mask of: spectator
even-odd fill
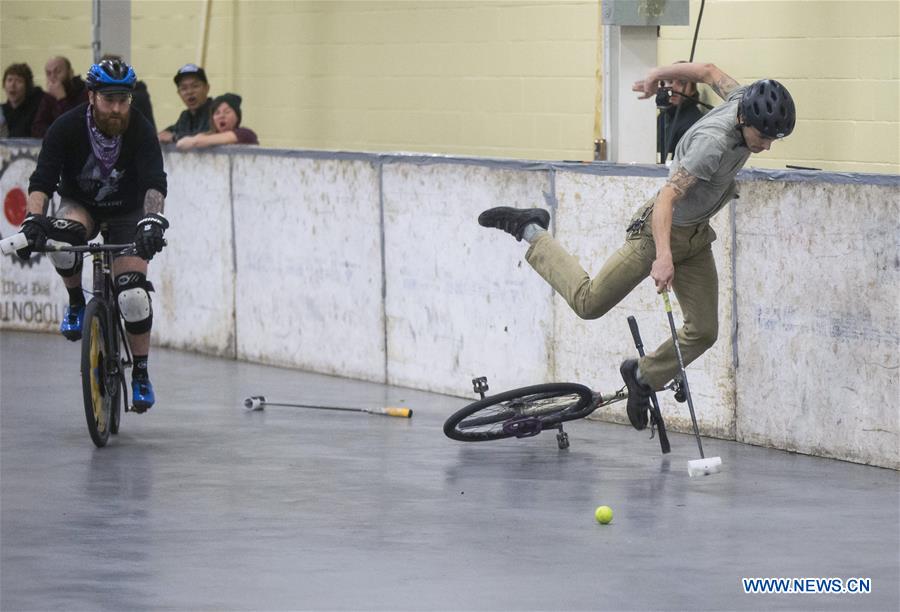
[[[147,85],[144,81],[138,80],[135,84],[132,94],[131,110],[137,110],[149,120],[156,132],[156,126],[153,114],[152,105]],[[109,54],[104,54],[99,61],[108,60],[117,60],[124,63],[124,59],[121,55]]]
[[[181,138],[176,145],[180,151],[226,144],[236,144],[259,145],[257,135],[250,129],[239,126],[242,120],[241,103],[241,96],[231,93],[226,93],[214,99],[211,104],[211,120],[212,128],[209,132]]]
[[[210,113],[211,101],[209,97],[209,85],[204,69],[194,64],[187,64],[178,70],[174,78],[178,93],[187,108],[181,114],[176,122],[158,134],[160,142],[165,143],[177,142],[180,138],[208,131],[210,127]]]
[[[698,104],[702,104],[697,99],[697,86],[695,82],[683,80],[667,80],[661,82],[662,85],[658,91],[656,100],[659,111],[657,118],[657,152],[659,156],[660,163],[666,163],[670,156],[674,155],[676,146],[688,129],[704,115]]]
[[[2,113],[5,119],[7,132],[6,136],[16,138],[31,138],[31,127],[44,93],[42,89],[34,85],[33,73],[28,65],[24,63],[12,64],[5,69],[3,80],[3,87],[8,100],[2,105]]]
[[[84,81],[79,76],[75,75],[70,62],[67,58],[59,56],[50,58],[45,66],[46,83],[47,89],[43,96],[31,127],[31,135],[36,138],[43,138],[51,124],[63,113],[89,100]]]

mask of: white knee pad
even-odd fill
[[[118,302],[120,310],[126,322],[131,323],[136,323],[148,318],[151,314],[151,302],[149,294],[144,288],[135,287],[120,292],[118,296]]]
[[[61,272],[68,271],[74,271],[81,258],[81,255],[73,252],[65,252],[51,251],[49,256],[54,267]],[[58,243],[62,246],[73,246],[67,243]]]
[[[87,236],[87,231],[84,225],[77,221],[61,218],[51,218],[51,230],[47,236],[66,246],[78,246],[86,244]],[[80,273],[84,256],[80,253],[50,251],[49,258],[59,274],[64,277],[70,277]]]
[[[122,273],[116,277],[117,300],[120,311],[125,321],[125,329],[131,333],[138,334],[148,332],[152,324],[152,311],[151,300],[145,275],[139,272]]]

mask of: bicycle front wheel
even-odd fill
[[[97,447],[105,446],[111,433],[113,404],[118,400],[118,380],[114,373],[109,372],[110,354],[109,346],[108,311],[107,306],[101,300],[93,299],[87,304],[84,314],[81,351],[81,370],[84,405],[88,429],[92,440]]]
[[[485,398],[466,406],[449,417],[443,427],[445,435],[452,439],[460,441],[487,441],[515,436],[518,428],[509,425],[517,421],[538,420],[542,428],[554,427],[561,422],[584,417],[594,408],[592,391],[586,386],[573,383],[548,383],[516,389]]]

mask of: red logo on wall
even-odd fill
[[[26,197],[24,191],[18,187],[14,187],[6,193],[3,205],[3,212],[5,217],[9,224],[15,227],[20,227],[25,218],[26,214]]]
[[[30,176],[34,172],[36,165],[36,152],[15,153],[11,150],[4,153],[12,153],[11,158],[4,156],[4,162],[0,164],[0,198],[2,198],[3,211],[0,215],[0,238],[5,238],[19,231],[22,223],[25,219],[27,207],[27,190]],[[41,260],[43,254],[37,254],[26,261],[12,254],[4,258],[4,265],[11,262],[21,267],[30,267]],[[49,208],[53,211],[53,203]]]

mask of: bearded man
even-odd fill
[[[73,245],[83,245],[100,234],[108,244],[134,243],[134,248],[117,256],[113,264],[117,299],[133,355],[132,390],[134,412],[144,412],[154,404],[155,398],[147,367],[152,320],[151,285],[146,279],[148,262],[165,244],[163,235],[169,224],[163,214],[167,184],[160,147],[153,126],[141,113],[131,113],[130,108],[136,77],[134,70],[120,59],[105,59],[91,67],[87,77],[88,101],[61,115],[50,127],[43,142],[35,170],[30,179],[27,213],[21,229],[30,244],[16,253],[23,258],[29,258],[34,250],[40,251],[48,238]],[[81,338],[85,303],[81,279],[82,257],[73,253],[52,252],[50,257],[69,294],[69,303],[59,331],[72,342]],[[50,199],[56,191],[61,197],[55,216],[47,216]]]

